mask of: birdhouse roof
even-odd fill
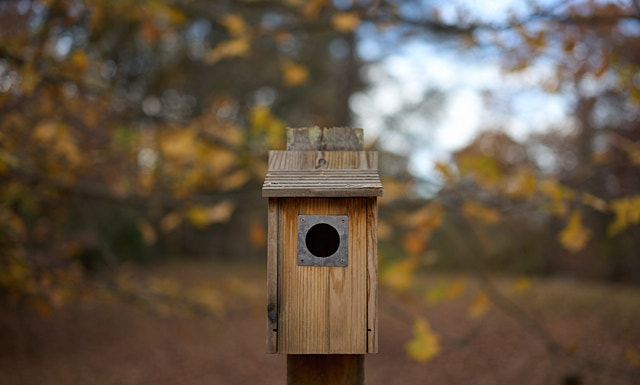
[[[359,151],[269,151],[269,170],[263,185],[262,192],[263,197],[361,197],[382,196],[383,189],[377,169],[377,152]]]

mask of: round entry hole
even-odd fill
[[[338,231],[332,226],[326,223],[318,223],[310,228],[306,234],[305,243],[307,248],[314,256],[324,258],[333,255],[338,249],[340,245],[340,237]]]

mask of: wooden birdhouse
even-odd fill
[[[382,195],[382,187],[377,169],[377,152],[362,151],[362,129],[342,128],[322,129],[315,127],[304,129],[289,129],[287,136],[287,151],[271,151],[269,155],[269,169],[262,190],[263,197],[268,197],[268,323],[267,352],[272,353],[299,354],[360,354],[377,352],[377,197]]]

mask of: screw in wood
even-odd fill
[[[323,158],[322,158],[318,160],[318,164],[321,166],[324,166],[326,164],[326,160]]]
[[[340,262],[341,264],[345,264],[345,260],[343,259],[341,259]]]

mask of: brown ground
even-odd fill
[[[264,271],[258,267],[230,266],[200,262],[159,267],[154,273],[190,282],[214,279],[219,288],[227,293],[225,311],[216,316],[158,315],[131,304],[84,302],[65,307],[44,318],[32,312],[6,306],[0,307],[0,385],[36,385],[59,384],[97,385],[172,384],[285,384],[285,356],[264,354]],[[366,384],[564,384],[572,376],[578,376],[582,384],[640,384],[640,371],[625,355],[626,348],[640,349],[640,291],[628,288],[617,288],[560,281],[535,282],[531,293],[509,295],[510,279],[499,279],[498,287],[533,313],[544,327],[573,354],[550,355],[532,326],[523,326],[522,319],[507,315],[493,304],[486,316],[476,320],[469,320],[467,309],[476,289],[469,287],[461,297],[436,305],[426,306],[408,295],[397,295],[385,290],[381,294],[380,354],[367,356],[365,362]],[[404,346],[411,337],[411,320],[416,316],[425,316],[442,339],[443,350],[426,365],[407,359]],[[410,290],[414,294],[426,290],[431,282],[445,280],[449,277],[424,275]]]

